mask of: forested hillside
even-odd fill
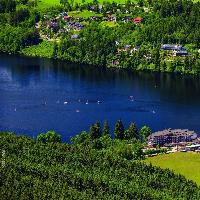
[[[175,175],[173,172],[155,167],[146,165],[140,161],[142,158],[141,148],[138,142],[133,140],[132,141],[115,139],[111,139],[108,135],[100,136],[94,140],[91,136],[84,133],[72,139],[73,144],[60,143],[60,137],[53,132],[48,132],[48,137],[44,134],[39,135],[37,140],[23,136],[19,136],[9,133],[0,133],[0,143],[1,155],[0,159],[1,163],[0,168],[0,196],[2,200],[15,199],[49,199],[139,199],[144,200],[179,199],[200,199],[200,190],[194,182],[186,180],[182,175]]]
[[[30,56],[50,57],[56,59],[61,59],[72,62],[89,64],[97,66],[103,66],[119,68],[129,68],[135,70],[146,70],[168,72],[187,73],[198,74],[200,71],[200,4],[198,1],[186,0],[173,0],[169,1],[163,0],[140,0],[136,2],[127,1],[123,4],[111,3],[107,2],[101,3],[95,0],[91,2],[84,1],[80,2],[76,1],[68,1],[62,0],[60,5],[56,5],[52,8],[42,9],[38,6],[37,1],[24,1],[4,0],[0,2],[0,52],[18,53]],[[171,48],[162,48],[165,43]]]

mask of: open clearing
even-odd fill
[[[150,163],[155,166],[159,166],[162,168],[168,168],[174,171],[175,173],[184,175],[187,178],[194,181],[199,185],[200,185],[200,154],[189,152],[179,152],[177,153],[161,155],[153,157],[150,157],[145,160],[146,163]]]

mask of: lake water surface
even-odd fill
[[[35,137],[38,133],[53,129],[63,136],[63,140],[69,140],[69,138],[83,130],[88,130],[90,124],[99,121],[103,123],[105,119],[109,120],[112,130],[117,119],[122,119],[126,127],[131,121],[135,121],[139,127],[146,124],[150,126],[154,131],[166,128],[186,128],[200,132],[200,79],[189,76],[183,76],[165,74],[145,73],[144,72],[136,73],[120,70],[120,71],[90,67],[82,65],[67,64],[64,62],[47,59],[31,58],[25,58],[16,56],[0,55],[0,130],[5,130],[14,131],[21,134],[26,134]]]

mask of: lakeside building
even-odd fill
[[[161,50],[165,50],[173,52],[173,56],[187,56],[188,54],[188,52],[186,48],[181,45],[169,44],[164,44],[161,46]]]
[[[152,134],[148,137],[148,145],[150,146],[154,146],[158,145],[162,146],[166,144],[177,144],[183,142],[190,142],[194,141],[197,137],[197,135],[194,131],[190,131],[187,129],[173,129],[175,130],[170,129],[166,129],[166,130],[156,132]]]

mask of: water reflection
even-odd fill
[[[183,76],[145,72],[137,72],[116,70],[72,64],[67,64],[63,61],[52,60],[48,59],[28,58],[13,56],[0,55],[0,113],[0,129],[15,130],[19,132],[34,134],[51,129],[58,131],[67,138],[71,135],[88,129],[88,125],[98,120],[102,122],[105,118],[110,120],[112,129],[116,120],[122,118],[127,126],[130,121],[136,121],[139,125],[148,124],[155,130],[171,127],[178,128],[188,128],[200,131],[199,123],[200,113],[200,79],[189,76]]]

